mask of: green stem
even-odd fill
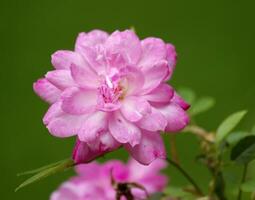
[[[175,163],[179,164],[179,160],[177,150],[176,143],[176,139],[175,135],[170,135],[170,144],[171,156],[174,162],[177,162]]]
[[[166,159],[168,163],[174,166],[188,181],[193,185],[196,190],[197,194],[202,196],[203,194],[202,190],[199,187],[190,175],[178,164],[172,160],[168,158]]]
[[[244,167],[242,177],[241,184],[244,183],[244,182],[246,178],[247,171],[248,167],[248,164],[245,164]],[[241,187],[240,185],[239,190],[237,200],[241,200],[242,198],[242,192]]]

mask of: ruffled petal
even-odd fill
[[[139,93],[143,87],[145,79],[145,78],[142,72],[137,68],[131,66],[127,66],[126,68],[125,77],[124,81],[122,81],[122,84],[125,89],[126,89],[125,94],[127,96],[132,95],[139,94]]]
[[[53,66],[57,69],[70,69],[70,66],[73,64],[80,65],[78,66],[83,66],[84,64],[84,60],[81,55],[75,52],[66,50],[58,50],[60,51],[57,51],[53,54],[52,54],[51,58],[51,62]]]
[[[78,139],[77,139],[75,147],[73,153],[73,159],[77,164],[82,163],[86,163],[90,162],[96,158],[106,153],[114,150],[120,147],[120,143],[119,143],[107,132],[103,132],[105,133],[101,133],[99,139],[88,143],[87,142],[83,142]]]
[[[188,104],[180,95],[179,96],[177,92],[174,92],[174,95],[172,99],[171,98],[171,102],[172,102],[179,105],[179,106],[185,110],[189,109],[190,105],[191,104]]]
[[[167,52],[166,56],[169,66],[174,69],[176,65],[177,59],[177,55],[174,45],[173,45],[169,43],[167,44],[166,45]]]
[[[170,85],[166,84],[160,84],[160,85],[148,94],[144,96],[143,97],[147,100],[153,102],[161,103],[165,103],[170,102],[174,94],[174,90]]]
[[[138,65],[142,68],[147,68],[145,69],[152,67],[157,63],[162,60],[165,60],[166,58],[166,46],[164,42],[161,39],[157,38],[149,37],[151,38],[147,38],[142,41],[141,40],[142,51],[142,55]]]
[[[150,113],[151,111],[151,107],[149,103],[145,100],[141,98],[137,97],[127,97],[122,103],[121,111],[124,117],[129,121],[134,122],[139,120],[144,116]]]
[[[77,115],[89,113],[95,110],[95,108],[97,104],[97,91],[95,90],[91,90],[81,89],[74,87],[66,89],[61,96],[62,102],[63,100],[62,107],[63,111],[67,113]]]
[[[132,64],[136,64],[140,58],[141,52],[141,45],[139,39],[133,31],[127,30],[126,31],[120,32],[121,31],[116,31],[109,36],[105,44],[107,52],[111,54],[117,54],[119,53],[123,55],[128,63]]]
[[[91,70],[90,70],[88,66],[84,67],[84,66],[82,67],[78,65],[73,64],[71,67],[71,73],[72,77],[77,84],[78,85],[83,88],[97,88],[99,85],[99,80],[97,75]]]
[[[143,117],[141,120],[136,123],[140,128],[150,131],[164,131],[167,125],[167,121],[164,115],[156,109],[152,107],[152,112],[149,114]]]
[[[41,97],[42,99],[51,104],[55,103],[59,98],[61,93],[61,90],[60,90],[47,80],[48,79],[43,78],[38,80],[33,84],[33,88],[37,95]]]
[[[137,144],[139,144],[141,137],[141,133],[140,129],[136,127],[133,123],[131,123],[124,119],[120,112],[115,112],[111,117],[109,120],[109,128],[110,132],[112,135],[118,142],[123,143],[128,143],[132,146],[134,146]]]
[[[129,152],[133,158],[142,164],[147,165],[148,165],[153,161],[158,158],[166,159],[166,154],[163,140],[158,132],[153,132],[143,131],[142,136],[142,138],[139,144],[133,147],[127,144],[126,143],[125,147]]]
[[[97,45],[102,44],[105,42],[109,35],[105,32],[100,30],[94,30],[88,33],[83,32],[78,35],[75,46],[75,51],[82,53],[83,53],[83,47],[92,47]]]
[[[69,70],[55,70],[47,73],[45,77],[46,77],[46,79],[58,88],[62,90],[68,87],[71,87],[76,85],[73,79]]]
[[[50,107],[46,113],[43,118],[43,123],[46,125],[50,123],[50,121],[59,116],[63,114],[64,114],[64,113],[61,108],[61,106],[62,102],[58,101],[59,102],[56,102],[50,106]]]
[[[80,53],[85,59],[89,64],[93,70],[99,74],[103,74],[105,71],[106,62],[105,55],[105,51],[104,44],[107,39],[109,35],[106,32],[98,30],[94,30],[88,33],[80,33],[77,39],[75,47],[75,51]]]
[[[85,122],[81,127],[78,132],[78,136],[81,141],[86,142],[90,142],[97,138],[100,132],[106,129],[107,121],[107,114],[104,112],[99,111],[90,115]]]
[[[82,125],[85,121],[87,117],[86,115],[80,116],[71,115],[67,114],[63,114],[50,120],[47,126],[48,129],[51,134],[57,137],[68,137],[76,135],[78,131]]]
[[[166,118],[168,123],[167,124],[166,131],[173,132],[177,132],[186,127],[189,122],[189,117],[187,113],[178,105],[174,103],[173,103],[168,104],[168,105],[157,108],[165,117]]]
[[[160,62],[156,64],[152,67],[147,69],[142,69],[145,79],[144,85],[143,88],[143,94],[145,94],[149,93],[160,85],[169,74],[171,72],[166,61],[160,61]]]

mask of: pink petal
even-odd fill
[[[86,179],[86,181],[97,178],[101,178],[99,177],[103,175],[99,172],[101,172],[101,167],[102,169],[101,165],[96,162],[90,162],[92,163],[82,164],[75,166],[75,170],[80,177],[85,181]]]
[[[150,37],[145,39],[141,42],[142,50],[142,54],[141,59],[139,62],[139,66],[146,69],[152,67],[157,63],[162,60],[165,60],[166,58],[166,46],[164,42],[161,39],[157,38]]]
[[[166,131],[173,132],[177,132],[183,129],[189,122],[189,117],[185,111],[178,105],[174,103],[171,103],[167,105],[159,108],[156,108],[164,115],[168,122],[166,129]]]
[[[125,57],[127,62],[131,64],[136,64],[140,58],[141,52],[141,47],[139,39],[133,31],[127,30],[126,31],[119,32],[121,31],[116,31],[110,35],[105,44],[107,51],[111,53],[112,54],[120,53]]]
[[[78,65],[74,65],[74,63],[71,67],[71,74],[74,80],[80,87],[85,88],[97,88],[99,85],[99,80],[96,74],[90,70],[88,66],[84,66],[82,67]]]
[[[171,102],[172,102],[179,105],[181,107],[185,110],[186,110],[191,106],[180,96],[179,96],[177,92],[174,92],[174,95],[172,99],[171,98]]]
[[[50,121],[59,116],[63,114],[64,114],[61,108],[61,104],[63,104],[59,101],[51,105],[47,112],[44,116],[43,119],[43,123],[46,125],[50,123]]]
[[[168,62],[169,66],[174,69],[177,61],[177,55],[174,45],[173,45],[169,43],[167,45],[166,43],[167,55],[166,55]]]
[[[57,69],[70,69],[70,66],[73,64],[80,65],[78,66],[83,66],[84,64],[84,60],[81,55],[75,52],[66,50],[60,50],[51,55],[51,59],[52,65]]]
[[[141,180],[148,176],[155,176],[159,174],[162,169],[166,168],[167,164],[166,160],[160,158],[155,160],[148,166],[142,165],[142,164],[138,162],[134,159],[130,159],[128,163],[128,165],[130,172],[130,179],[139,181],[140,180]]]
[[[123,85],[126,90],[126,96],[138,94],[141,90],[144,84],[145,77],[144,76],[142,72],[137,68],[131,66],[127,66],[125,69],[127,70],[125,77],[126,82],[122,82]]]
[[[132,157],[142,164],[147,165],[148,165],[153,161],[158,158],[166,159],[166,154],[164,144],[162,139],[159,133],[157,132],[153,132],[143,131],[142,136],[142,138],[139,144],[133,147],[132,147],[128,144],[125,145],[125,147],[130,153]]]
[[[87,33],[80,33],[77,39],[75,47],[75,51],[80,53],[86,60],[90,65],[92,69],[96,71],[99,75],[106,71],[105,70],[106,62],[105,57],[105,53],[104,44],[106,40],[108,37],[108,33],[99,30],[95,30],[85,34]]]
[[[107,63],[105,58],[105,54],[104,47],[100,46],[90,47],[85,46],[83,47],[82,48],[82,53],[81,53],[89,65],[92,70],[98,74],[104,74],[106,70]]]
[[[72,190],[68,188],[65,188],[66,184],[63,185],[63,186],[53,193],[51,194],[50,199],[51,200],[72,200],[77,199],[80,197],[76,194],[75,190]]]
[[[124,99],[122,103],[121,111],[125,118],[130,121],[133,122],[140,120],[143,116],[151,112],[151,107],[149,103],[145,100],[141,98],[135,97],[128,97]]]
[[[144,96],[143,97],[147,100],[153,102],[165,103],[170,102],[174,94],[174,90],[170,85],[166,84],[160,84],[160,85],[148,94]]]
[[[108,132],[102,132],[100,133],[99,142],[100,140],[99,148],[103,151],[111,151],[120,147],[121,144],[113,138],[113,136]]]
[[[150,194],[161,191],[166,187],[167,181],[167,176],[164,175],[160,173],[162,169],[166,168],[167,164],[165,160],[163,159],[156,159],[147,166],[141,164],[135,160],[131,159],[128,164],[128,165],[130,169],[130,180],[131,180],[140,184],[144,186],[149,194]],[[134,196],[138,197],[137,194]]]
[[[96,106],[97,102],[97,91],[95,90],[89,90],[81,89],[74,87],[70,88],[69,88],[65,91],[63,93],[61,97],[63,101],[62,108],[64,112],[71,114],[78,115],[88,113],[94,110]]]
[[[145,80],[145,82],[143,88],[143,93],[146,94],[150,92],[159,86],[169,74],[170,72],[170,70],[168,66],[166,61],[160,61],[160,62],[156,64],[152,67],[147,69],[142,69],[144,74]]]
[[[156,109],[152,107],[152,112],[149,114],[145,116],[139,121],[137,123],[138,126],[143,129],[150,131],[164,131],[167,125],[167,121],[164,115]]]
[[[80,115],[78,116],[66,114],[61,114],[63,115],[54,118],[50,120],[47,126],[48,129],[51,134],[57,137],[68,137],[76,135],[78,131],[82,125],[85,121],[87,117],[86,115],[80,116]]]
[[[51,104],[55,103],[59,98],[61,93],[61,90],[60,90],[52,84],[47,80],[44,78],[38,80],[33,84],[33,88],[34,90],[37,94],[39,96],[44,100]]]
[[[112,118],[109,119],[109,128],[110,132],[112,135],[118,142],[123,143],[128,143],[132,146],[134,146],[137,144],[139,144],[141,137],[141,133],[139,128],[138,128],[133,124],[125,120],[123,116],[118,112],[115,112],[112,117]]]
[[[99,44],[103,44],[106,40],[108,37],[108,33],[105,32],[100,30],[94,30],[88,33],[85,33],[83,32],[78,35],[75,46],[75,51],[82,53],[83,53],[83,47],[92,47]]]
[[[126,182],[130,180],[128,180],[130,173],[129,175],[129,170],[127,166],[122,162],[118,160],[112,160],[102,165],[103,172],[106,176],[111,177],[111,176],[113,177],[115,181],[120,182]]]
[[[84,142],[90,142],[97,138],[99,133],[104,130],[106,129],[107,121],[107,116],[105,112],[98,111],[90,115],[83,125],[81,127],[78,132],[79,139]]]
[[[46,77],[46,79],[58,88],[62,90],[68,87],[70,87],[75,86],[75,82],[74,82],[70,72],[69,70],[55,70],[47,73],[45,77]]]
[[[120,147],[120,144],[107,132],[100,134],[99,140],[95,140],[89,143],[85,142],[81,142],[78,138],[73,152],[73,158],[75,162],[75,163],[79,164],[80,163],[86,163],[90,162],[96,158],[103,155],[108,152],[112,151]]]

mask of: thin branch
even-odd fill
[[[172,165],[187,179],[194,187],[198,195],[203,196],[203,193],[201,189],[200,188],[189,174],[178,164],[172,160],[168,158],[166,159],[168,163]]]
[[[204,129],[203,128],[196,125],[190,125],[186,127],[183,131],[184,132],[189,132],[194,134],[195,135],[196,135],[205,140],[208,142],[213,143],[215,140],[215,134],[208,132]]]
[[[245,164],[244,167],[242,177],[241,184],[244,183],[244,182],[246,178],[247,171],[248,167],[248,164]],[[237,200],[241,200],[242,198],[242,192],[241,187],[240,185],[239,190]]]

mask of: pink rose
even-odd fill
[[[135,159],[144,164],[148,164],[157,158],[165,158],[165,152],[163,142],[160,135],[160,131],[178,132],[189,123],[189,118],[185,111],[189,106],[174,90],[167,82],[173,73],[176,61],[176,53],[173,45],[164,43],[160,38],[146,38],[140,41],[134,32],[127,30],[122,32],[116,31],[110,35],[100,30],[94,30],[88,33],[80,33],[76,41],[75,51],[59,50],[52,55],[52,64],[56,69],[47,73],[45,77],[34,83],[34,89],[37,94],[51,105],[43,120],[51,134],[58,137],[78,136],[79,148],[78,155],[74,153],[74,161],[81,162],[80,157],[86,162],[92,158],[122,146],[127,149]],[[80,144],[85,148],[83,153]],[[105,138],[110,141],[103,141]]]

